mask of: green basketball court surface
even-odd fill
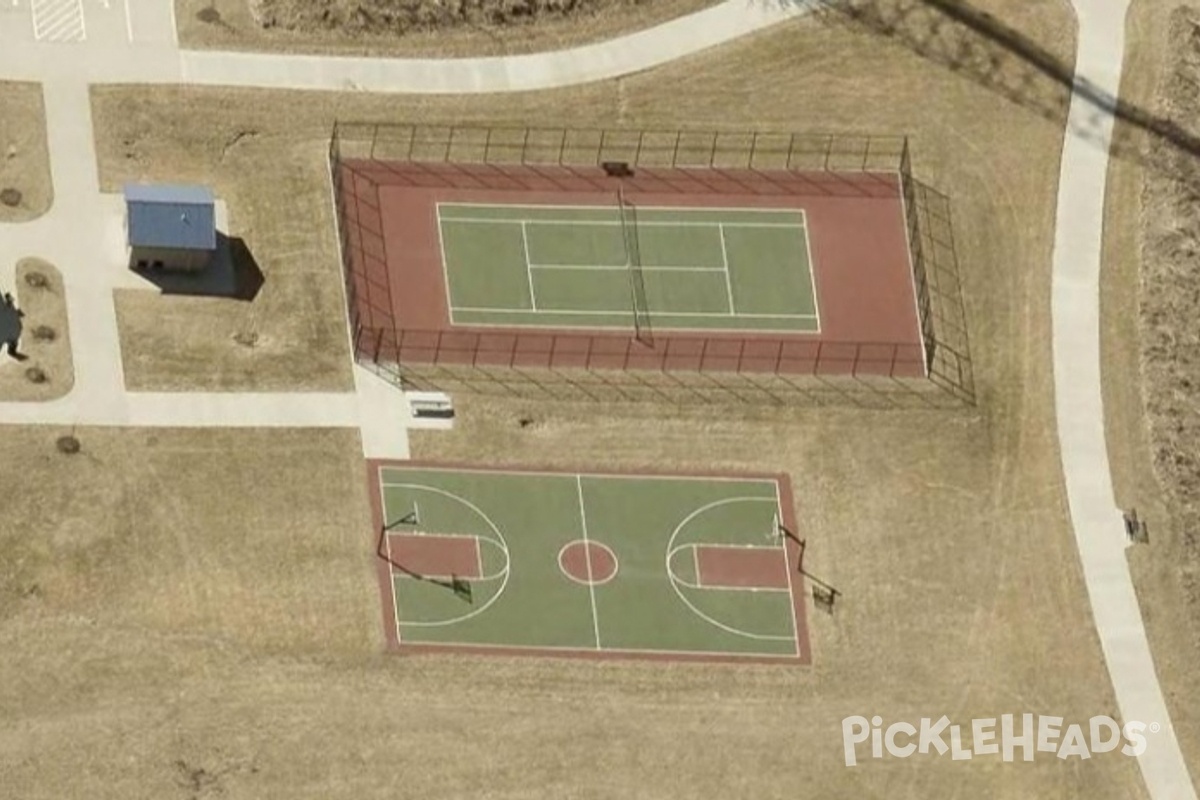
[[[630,328],[636,312],[647,315],[654,330],[820,332],[819,319],[804,212],[797,209],[729,209],[620,206],[615,198],[611,206],[554,206],[441,203],[436,207],[451,322],[458,325],[572,328]]]
[[[452,649],[719,660],[808,660],[798,543],[791,534],[790,490],[784,477],[699,477],[520,472],[373,462],[374,506],[379,535],[380,580],[389,642],[402,648]]]

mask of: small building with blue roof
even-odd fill
[[[177,270],[194,271],[203,270],[211,264],[217,249],[217,238],[214,195],[207,187],[196,185],[165,185],[125,184],[123,191],[126,207],[126,226],[129,267],[136,270]]]

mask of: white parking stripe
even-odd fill
[[[82,4],[82,0],[32,0],[31,6],[34,38],[38,41],[57,42],[81,42],[86,40],[86,29]]]

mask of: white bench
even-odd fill
[[[407,395],[412,416],[419,418],[425,417],[442,418],[450,418],[454,416],[454,411],[452,403],[448,395],[438,392],[408,392]]]

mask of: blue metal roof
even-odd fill
[[[207,250],[216,249],[216,239],[214,203],[213,195],[207,187],[191,185],[157,185],[127,184],[124,188],[128,218],[128,242],[131,246]]]

